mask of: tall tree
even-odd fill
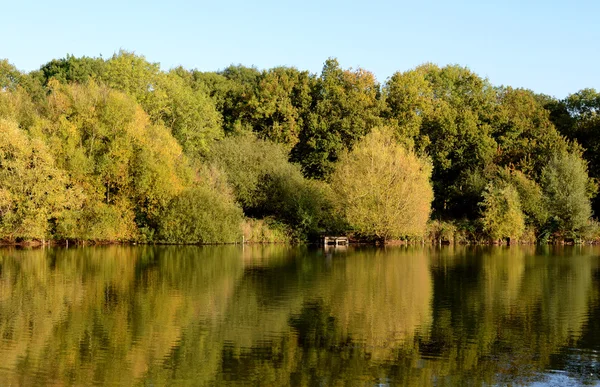
[[[584,149],[583,156],[588,163],[590,176],[596,179],[600,179],[600,93],[593,89],[583,89],[576,93],[570,95],[565,99],[561,101],[552,100],[545,106],[550,110],[552,118],[563,135],[570,139],[578,142]],[[595,197],[593,201],[594,215],[600,214],[600,197]]]
[[[59,219],[59,229],[62,236],[71,238],[80,237],[92,239],[131,239],[137,236],[137,227],[149,230],[154,227],[162,210],[172,197],[182,190],[191,177],[180,147],[164,126],[153,124],[135,100],[125,94],[91,82],[84,85],[61,85],[55,79],[49,83],[50,90],[49,102],[50,114],[41,129],[60,167],[69,173],[71,185],[80,192],[83,200],[81,207],[74,207],[64,213]]]
[[[367,134],[370,130],[381,122],[380,114],[383,106],[379,85],[372,73],[362,69],[354,70],[343,70],[336,59],[328,59],[325,63],[321,75],[313,89],[312,108],[304,128],[300,135],[298,143],[292,151],[292,160],[301,164],[304,174],[309,177],[320,178],[326,177],[333,171],[335,162],[343,151],[352,149],[353,145]]]
[[[259,137],[284,144],[291,149],[298,141],[300,133],[304,127],[309,113],[312,101],[311,89],[314,85],[315,78],[305,71],[299,71],[294,68],[277,67],[264,72],[258,85],[256,93],[249,101],[249,105],[252,110],[252,121],[253,129]]]
[[[542,169],[555,154],[566,152],[569,145],[556,129],[551,120],[548,112],[531,91],[507,87],[498,89],[498,98],[499,104],[494,114],[492,123],[494,127],[493,135],[498,145],[494,160],[495,164],[502,166],[512,166],[529,175],[539,178]]]
[[[76,57],[72,55],[67,55],[66,58],[58,59],[54,59],[42,66],[40,70],[44,80],[44,84],[47,85],[48,81],[53,78],[63,83],[68,83],[72,82],[79,83],[84,83],[92,79],[100,79],[104,72],[105,66],[105,62],[102,58],[80,57]]]
[[[449,66],[442,68],[429,63],[407,72],[394,74],[386,84],[385,91],[387,106],[386,116],[390,119],[397,121],[399,135],[406,136],[415,143],[416,148],[427,153],[433,160],[433,181],[436,194],[434,206],[437,216],[463,217],[476,218],[479,214],[478,204],[481,200],[497,146],[492,134],[494,129],[490,124],[492,114],[497,104],[495,91],[488,81],[479,77],[468,69],[457,66]]]

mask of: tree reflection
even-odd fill
[[[0,250],[0,384],[30,385],[43,384],[169,384],[216,385],[241,382],[256,385],[319,385],[396,384],[420,386],[494,383],[523,384],[543,380],[550,369],[563,370],[581,383],[598,383],[596,351],[600,349],[599,316],[600,273],[597,248],[476,247],[403,247],[383,249],[357,248],[329,251],[280,246],[172,247],[109,247],[77,249]]]

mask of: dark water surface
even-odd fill
[[[176,247],[110,247],[66,249],[0,250],[0,385],[266,385],[270,386],[389,385],[575,385],[600,383],[600,248],[585,247],[437,248],[430,247],[360,248],[329,250],[274,246]]]

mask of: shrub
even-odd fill
[[[251,243],[287,243],[291,241],[290,235],[291,231],[285,225],[276,222],[271,219],[256,219],[248,218],[244,220],[242,227],[243,236],[245,241]]]
[[[331,184],[342,206],[347,220],[354,230],[364,236],[371,236],[382,240],[424,235],[431,208],[433,191],[430,179],[432,169],[429,161],[419,157],[412,151],[397,143],[392,134],[386,129],[377,129],[360,141],[351,152],[342,156],[332,177]]]
[[[168,243],[232,243],[241,240],[241,223],[243,219],[243,213],[239,206],[232,201],[230,197],[219,192],[206,185],[199,185],[186,190],[174,198],[170,203],[159,222],[159,240]]]
[[[213,148],[210,160],[224,170],[235,197],[247,216],[255,218],[271,218],[288,226],[291,230],[291,237],[296,240],[306,240],[335,227],[336,223],[330,192],[326,184],[304,178],[298,166],[287,161],[284,146],[258,139],[251,135],[229,137],[220,142]]]
[[[511,185],[500,185],[490,184],[484,193],[484,199],[482,203],[483,211],[482,217],[483,229],[492,239],[497,241],[505,238],[514,239],[519,239],[523,234],[525,230],[525,218],[521,208],[518,191]]]

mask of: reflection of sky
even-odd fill
[[[562,370],[556,369],[552,369],[545,373],[538,376],[540,380],[529,385],[536,387],[551,386],[600,386],[600,363],[598,360],[598,351],[592,350],[585,350],[573,348],[562,350],[564,356]]]
[[[531,385],[532,387],[553,386],[570,387],[568,386],[579,386],[584,385],[579,381],[571,377],[566,373],[561,371],[554,371],[544,375],[545,379],[544,381],[532,383]],[[596,383],[592,384],[586,382],[585,386],[586,385],[593,385],[597,386],[600,385],[600,382],[597,381]],[[588,379],[582,375],[581,379]],[[597,377],[595,375],[591,377]]]

